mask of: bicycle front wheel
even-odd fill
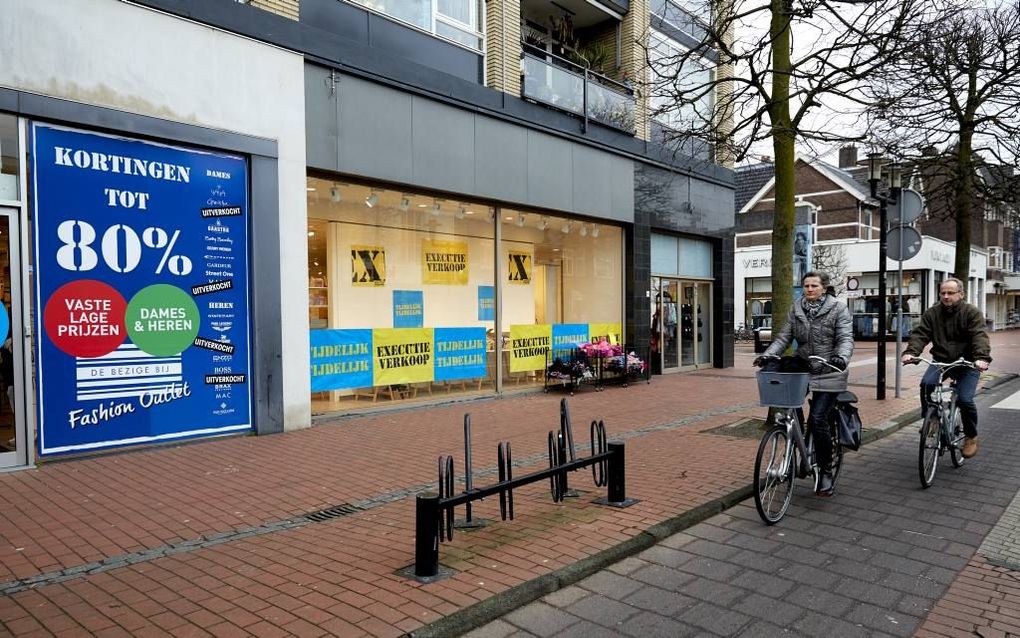
[[[949,443],[950,456],[952,463],[955,468],[961,467],[965,460],[962,454],[962,447],[964,436],[962,422],[962,416],[958,407],[953,410],[951,421],[951,439]]]
[[[796,452],[788,437],[785,426],[774,426],[767,431],[760,442],[755,462],[754,491],[755,505],[760,517],[768,526],[777,523],[785,514],[792,500],[794,488],[794,474],[796,463]]]
[[[918,463],[919,476],[923,489],[932,486],[936,472],[940,446],[940,417],[938,409],[931,407],[922,423],[920,433]]]

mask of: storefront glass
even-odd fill
[[[622,344],[623,286],[623,234],[618,227],[511,209],[320,178],[308,178],[308,235],[309,313],[313,413],[352,411],[390,402],[430,402],[448,397],[492,394],[500,386],[508,390],[545,383],[545,371],[554,359],[599,336]],[[497,222],[503,239],[496,254]]]
[[[19,187],[18,183],[19,167],[19,156],[18,121],[16,117],[5,114],[0,114],[0,200],[13,202],[19,200]]]
[[[651,260],[653,276],[651,280],[651,346],[652,372],[657,373],[711,365],[711,325],[712,285],[709,280],[713,277],[712,263],[713,248],[710,242],[694,238],[651,234]]]

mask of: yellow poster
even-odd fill
[[[380,287],[385,286],[386,277],[385,254],[385,248],[377,246],[371,246],[351,245],[352,271],[352,286],[365,286]]]
[[[520,372],[536,370],[544,370],[546,366],[547,353],[551,347],[552,337],[552,328],[550,324],[542,324],[538,325],[510,325],[510,353],[509,366],[510,372]]]
[[[434,345],[432,328],[396,328],[392,329],[373,329],[373,386],[424,382],[433,380],[434,370]]]
[[[596,342],[605,339],[611,344],[617,345],[622,343],[622,330],[621,323],[618,322],[614,323],[595,323],[589,324],[589,337],[592,342]]]
[[[508,282],[512,284],[517,284],[526,285],[531,283],[532,261],[532,256],[530,252],[512,251],[508,251]]]
[[[467,285],[468,281],[468,246],[466,242],[434,240],[422,240],[422,282],[426,284]]]

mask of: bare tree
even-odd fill
[[[848,263],[845,246],[837,244],[815,244],[812,248],[812,269],[827,273],[837,296],[843,293],[845,288]]]
[[[714,146],[717,155],[740,161],[764,140],[772,143],[776,175],[772,246],[773,319],[781,322],[792,300],[792,265],[794,210],[794,151],[796,142],[828,142],[861,139],[847,133],[847,126],[833,127],[828,119],[815,117],[817,110],[864,111],[860,83],[897,54],[906,25],[926,20],[931,0],[730,0],[713,6],[713,21],[691,49],[662,47],[653,42],[648,51],[651,74],[649,94],[655,116],[668,122],[664,142],[680,146],[694,138]],[[715,63],[716,73],[705,73],[706,59]]]
[[[973,227],[984,218],[983,209],[1011,201],[1012,180],[995,175],[998,165],[1014,166],[1020,156],[1020,1],[1016,0],[995,8],[976,8],[957,0],[949,0],[958,4],[945,7],[939,20],[904,34],[904,54],[883,69],[874,88],[873,129],[908,162],[915,165],[924,185],[925,194],[933,214],[955,219],[956,249],[954,275],[966,280],[969,274]]]

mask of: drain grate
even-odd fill
[[[320,510],[306,514],[305,518],[314,522],[321,522],[346,516],[357,512],[364,511],[361,507],[347,503]]]

